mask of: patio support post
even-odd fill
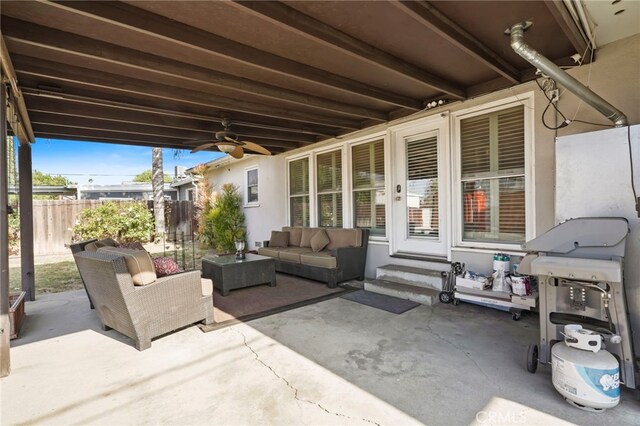
[[[8,252],[9,248],[8,231],[8,175],[7,152],[7,139],[6,88],[4,83],[0,77],[0,196],[0,377],[8,376],[10,372],[10,336],[9,307],[9,257]]]
[[[26,291],[26,300],[31,301],[35,300],[34,248],[33,227],[33,203],[32,174],[32,163],[31,146],[28,144],[20,144],[18,153],[19,159],[19,177],[20,181],[19,190],[20,222],[20,239],[21,271],[22,277],[21,282],[22,291]]]

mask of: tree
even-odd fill
[[[165,231],[164,204],[164,188],[163,175],[163,163],[162,148],[152,148],[152,178],[151,180],[153,189],[155,228],[156,237],[163,235]]]
[[[135,176],[132,181],[134,182],[147,183],[151,183],[152,181],[152,169],[148,169]],[[171,178],[166,172],[163,176],[164,183],[169,183],[171,182]]]
[[[33,186],[67,186],[73,184],[69,179],[62,175],[53,175],[44,173],[34,169],[32,176]]]

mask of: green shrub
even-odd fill
[[[9,248],[9,254],[14,255],[18,254],[20,249],[20,221],[19,214],[14,206],[14,213],[9,215],[8,216],[8,226]]]
[[[83,210],[80,214],[76,225],[73,229],[74,240],[113,238],[120,242],[149,242],[154,230],[154,219],[146,203],[135,202],[119,204],[114,202],[107,202],[95,208]]]
[[[235,252],[235,240],[245,240],[246,232],[244,225],[245,216],[242,210],[242,202],[241,197],[238,192],[238,187],[231,184],[226,184],[221,187],[222,192],[216,197],[211,208],[204,217],[204,227],[201,237],[203,242],[206,246],[213,247],[220,252]]]

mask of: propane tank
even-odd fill
[[[602,335],[583,329],[581,325],[572,324],[565,326],[565,340],[554,345],[552,349],[552,381],[555,388],[570,404],[582,409],[589,411],[601,412],[618,404],[620,399],[619,363],[613,355],[602,348]]]

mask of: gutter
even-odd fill
[[[515,24],[504,32],[510,36],[512,49],[519,55],[527,61],[570,91],[602,114],[608,119],[617,127],[623,127],[628,125],[627,116],[594,92],[564,71],[551,61],[536,51],[525,43],[523,34],[532,24],[529,20]]]

